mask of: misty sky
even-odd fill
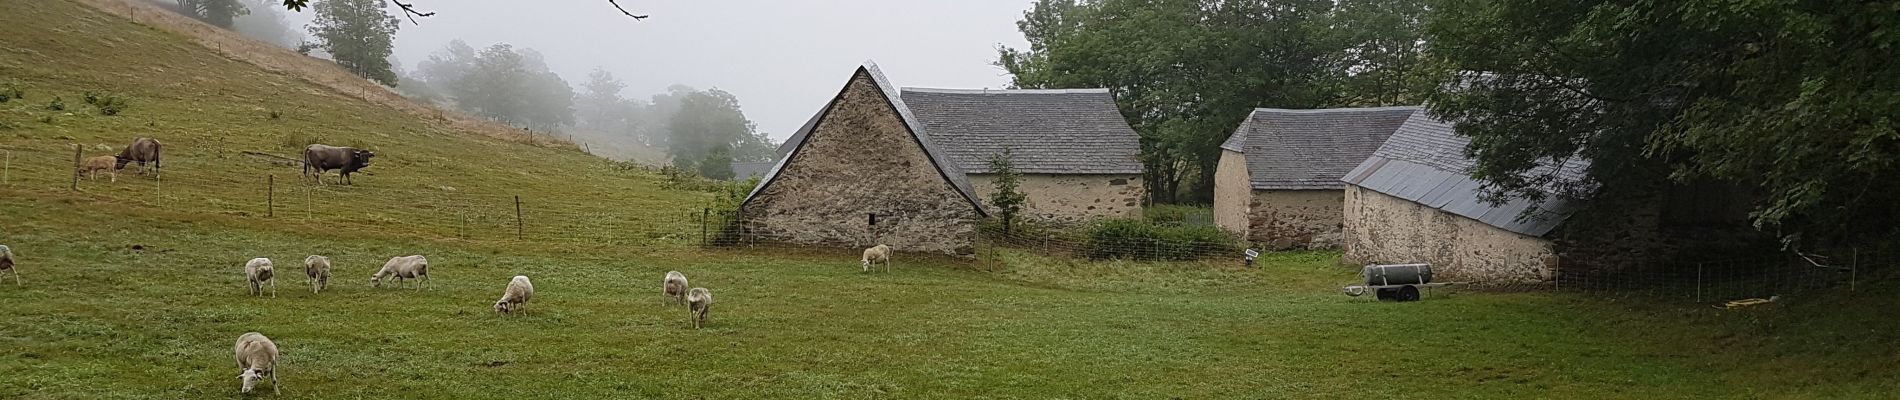
[[[701,88],[717,87],[737,95],[747,116],[777,141],[786,138],[838,91],[854,68],[867,59],[876,61],[897,86],[1001,89],[1009,81],[1004,71],[992,65],[997,44],[1020,48],[1027,45],[1014,25],[1031,0],[956,0],[898,1],[860,0],[793,1],[772,0],[682,1],[620,0],[628,10],[653,16],[637,22],[620,14],[605,0],[413,0],[419,10],[438,12],[414,25],[405,20],[396,37],[396,57],[407,71],[455,38],[478,48],[501,42],[535,49],[578,91],[588,71],[601,66],[629,85],[622,96],[643,99],[675,83]],[[286,16],[298,28],[313,18],[308,10]]]

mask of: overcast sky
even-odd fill
[[[755,0],[692,1],[620,0],[631,11],[652,16],[637,22],[619,13],[605,0],[412,0],[420,10],[437,12],[416,25],[404,20],[396,39],[396,56],[407,71],[455,38],[478,48],[503,42],[540,51],[552,68],[578,90],[590,70],[601,66],[629,85],[622,96],[644,99],[672,84],[724,89],[738,97],[746,115],[778,141],[787,137],[838,91],[857,64],[873,59],[898,86],[966,88],[1003,88],[1009,78],[993,64],[997,44],[1020,48],[1027,45],[1014,25],[1031,0],[835,0],[813,1]],[[302,27],[313,17],[308,10],[287,16],[294,25]]]

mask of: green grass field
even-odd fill
[[[1900,396],[1900,330],[1887,311],[1900,291],[1884,288],[1792,295],[1782,304],[1737,313],[1695,305],[1564,294],[1461,292],[1407,304],[1375,303],[1338,294],[1356,275],[1331,253],[1275,253],[1250,271],[1231,264],[1086,262],[1006,251],[994,271],[967,261],[900,255],[894,273],[862,273],[848,251],[778,249],[706,250],[695,248],[690,215],[711,197],[706,192],[669,189],[651,172],[623,169],[571,149],[472,136],[222,58],[179,37],[68,2],[0,0],[0,84],[21,88],[28,97],[0,104],[0,149],[13,153],[0,194],[0,241],[18,251],[24,286],[0,276],[0,399],[240,398],[231,345],[244,331],[264,332],[283,348],[282,395],[253,397],[336,398],[1889,398]],[[296,169],[259,162],[242,151],[290,154],[297,134],[376,148],[382,153],[356,187],[314,187],[296,182]],[[119,147],[133,135],[158,137],[168,143],[165,181],[129,175],[70,188],[71,143]],[[428,254],[437,288],[427,291],[370,288],[366,277],[389,256]],[[679,269],[717,298],[707,329],[692,330],[683,307],[662,304],[659,277]],[[488,308],[512,275],[531,275],[538,290],[526,316],[501,317]],[[275,298],[248,295],[240,267],[251,257],[271,257],[282,271]],[[308,254],[327,254],[337,265],[330,290],[314,295],[303,284],[296,264]],[[130,97],[132,107],[118,116],[99,116],[78,99],[87,90]],[[510,199],[519,194],[529,205],[528,241],[514,239]],[[267,212],[263,176],[278,177],[277,210]],[[54,95],[67,99],[68,111],[45,110]]]

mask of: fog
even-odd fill
[[[580,85],[594,67],[605,68],[628,85],[622,96],[641,100],[674,84],[723,89],[737,96],[746,115],[775,140],[783,140],[833,96],[857,64],[874,59],[898,85],[964,88],[1002,88],[1009,78],[994,62],[996,45],[1027,46],[1015,25],[1030,0],[892,1],[858,0],[814,1],[738,0],[710,2],[620,0],[629,11],[651,16],[639,22],[620,13],[605,0],[413,0],[417,10],[436,12],[412,25],[406,18],[396,36],[395,57],[407,71],[455,38],[478,48],[503,42],[540,51],[551,68],[572,85]],[[300,29],[312,19],[311,11],[287,14],[287,20]]]

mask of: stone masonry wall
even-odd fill
[[[1342,190],[1253,190],[1250,202],[1248,239],[1270,250],[1335,248],[1339,245],[1342,220],[1343,194]]]
[[[1214,184],[1213,203],[1215,224],[1221,228],[1244,237],[1248,237],[1249,218],[1248,217],[1252,191],[1249,171],[1243,154],[1232,150],[1223,150],[1217,168]]]
[[[872,234],[867,227],[867,213],[879,214],[878,240],[900,251],[971,255],[979,213],[937,170],[870,77],[860,70],[778,175],[740,209],[740,221],[750,238],[755,240],[830,247],[860,248],[872,245]]]
[[[1356,264],[1377,263],[1431,263],[1437,276],[1436,280],[1493,283],[1518,283],[1546,281],[1552,278],[1557,262],[1555,250],[1548,240],[1507,231],[1467,218],[1355,186],[1349,186],[1344,194],[1343,262]]]
[[[1138,217],[1142,215],[1141,199],[1144,193],[1141,175],[1022,174],[1018,189],[1027,196],[1023,216],[1025,220],[1066,225],[1083,223],[1103,218]],[[968,176],[973,188],[986,206],[990,206],[989,197],[995,191],[992,174],[972,174]]]

